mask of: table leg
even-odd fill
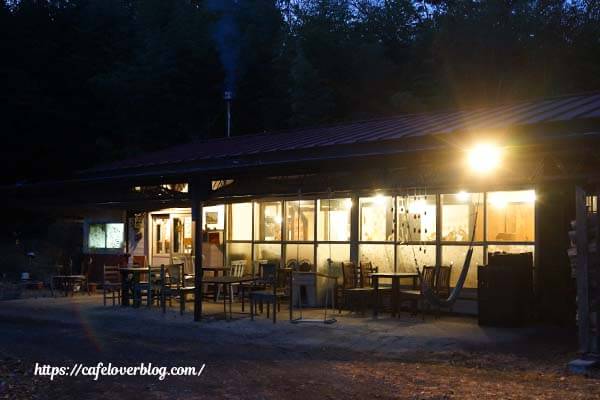
[[[232,287],[230,283],[228,286],[228,290],[230,293],[230,295],[228,295],[229,301],[229,318],[231,321],[232,317]]]
[[[399,281],[400,280],[393,276],[392,281],[392,317],[396,317],[399,313]]]
[[[373,308],[373,318],[377,318],[378,314],[379,302],[379,279],[376,275],[372,277],[372,282],[374,287],[375,297]]]
[[[223,301],[224,309],[225,319],[227,319],[227,296],[224,295],[223,297]],[[226,285],[224,282],[221,286],[222,290],[225,291],[226,289]]]
[[[130,304],[130,287],[127,273],[122,273],[121,276],[121,288],[122,304],[120,304],[124,307],[128,307]]]
[[[180,301],[180,315],[182,315],[184,314],[185,306],[185,293],[184,291],[180,291],[179,293]]]

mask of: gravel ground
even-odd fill
[[[211,318],[199,324],[192,322],[190,313],[181,317],[174,311],[163,314],[156,310],[102,307],[99,296],[76,296],[72,298],[35,298],[0,302],[0,398],[17,399],[138,399],[209,398],[264,399],[367,398],[438,399],[584,399],[600,398],[600,382],[597,378],[569,375],[564,365],[575,356],[575,332],[553,328],[501,329],[479,327],[473,319],[456,317],[428,318],[425,322],[403,314],[401,319],[342,316],[334,325],[312,324],[293,325],[281,320],[276,326],[263,318],[253,321],[239,317],[230,322]],[[90,377],[57,377],[53,380],[33,374],[35,362],[57,366],[70,366],[76,363],[95,365],[100,362],[131,366],[142,362],[162,366],[206,366],[201,376],[167,377],[162,381],[154,377],[102,377],[96,382]],[[209,305],[209,311],[220,310],[216,305]]]

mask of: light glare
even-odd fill
[[[501,149],[497,146],[490,143],[483,143],[477,145],[469,151],[468,160],[469,165],[474,172],[481,174],[485,174],[498,168],[501,160]]]

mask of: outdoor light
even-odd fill
[[[508,201],[507,195],[505,193],[499,192],[501,193],[494,193],[490,194],[489,199],[489,203],[494,207],[499,209],[503,209],[507,207]]]
[[[468,162],[471,169],[478,174],[485,174],[491,172],[499,166],[501,160],[502,152],[498,146],[490,143],[482,143],[477,145],[468,152]]]
[[[351,209],[353,205],[353,204],[352,200],[348,198],[349,199],[345,199],[344,204],[345,208],[347,209]]]
[[[464,202],[468,201],[470,196],[470,194],[465,191],[459,191],[456,195],[456,197],[459,201]]]
[[[385,197],[382,195],[381,194],[377,194],[374,198],[375,205],[376,204],[381,206],[385,205],[386,201]]]

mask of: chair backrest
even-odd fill
[[[277,270],[278,266],[276,264],[268,263],[267,264],[263,264],[261,270],[261,279],[264,283],[268,285],[272,285],[276,283],[277,274]]]
[[[252,275],[262,277],[262,269],[264,265],[268,264],[268,260],[255,260],[252,265],[253,269],[252,271]]]
[[[165,277],[165,283],[170,285],[179,287],[183,286],[183,277],[184,265],[185,264],[181,263],[167,265]]]
[[[121,275],[119,270],[120,266],[104,265],[103,268],[103,282],[106,283],[120,283],[121,281]]]
[[[439,272],[436,281],[436,291],[440,294],[450,294],[450,282],[451,272],[452,266],[440,266]]]
[[[373,266],[372,262],[368,261],[364,262],[362,260],[359,264],[360,287],[371,287],[371,277],[370,275],[377,272],[378,268]]]
[[[423,272],[421,276],[422,284],[423,284],[427,287],[434,289],[435,287],[435,267],[433,266],[424,266],[423,268]]]
[[[356,266],[354,262],[342,262],[342,273],[343,281],[342,286],[344,289],[357,288],[357,283]]]
[[[244,276],[244,273],[246,265],[246,260],[236,260],[231,262],[231,276],[236,277],[240,277]]]

